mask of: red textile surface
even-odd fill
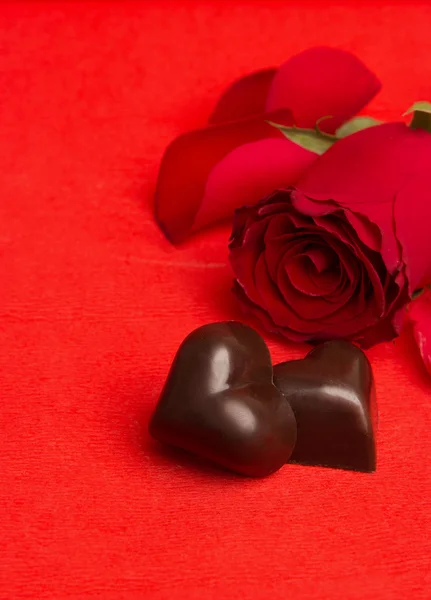
[[[379,118],[395,118],[416,100],[431,98],[431,6],[421,5],[337,4],[262,2],[185,2],[13,4],[0,6],[0,278],[0,377],[0,599],[211,599],[332,600],[429,599],[431,595],[431,521],[429,502],[431,487],[431,387],[408,332],[396,343],[379,346],[368,353],[375,371],[380,413],[377,474],[369,475],[289,465],[268,480],[243,480],[158,447],[146,434],[146,424],[179,341],[193,328],[209,321],[242,317],[229,291],[231,276],[226,262],[228,226],[196,236],[177,250],[168,243],[153,222],[150,200],[161,154],[174,135],[204,122],[226,84],[250,70],[280,63],[291,54],[314,44],[332,44],[355,52],[382,78],[383,90],[368,112]],[[300,357],[307,348],[268,340],[275,360]]]

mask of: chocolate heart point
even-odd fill
[[[190,334],[181,345],[177,353],[149,426],[151,435],[159,441],[173,445],[207,458],[231,470],[250,476],[266,476],[279,469],[289,459],[296,441],[296,424],[292,409],[272,381],[273,372],[269,351],[264,341],[253,329],[237,322],[222,322],[203,326]]]
[[[374,436],[376,416],[374,387],[371,367],[364,353],[354,345],[343,341],[335,341],[322,344],[311,351],[305,359],[282,363],[274,367],[274,383],[283,393],[293,409],[297,421],[298,439],[290,461],[301,464],[335,467],[367,472],[374,471],[376,466],[376,456]]]

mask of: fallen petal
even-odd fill
[[[209,119],[209,124],[219,124],[227,122],[256,116],[265,113],[268,93],[275,74],[277,70],[276,68],[269,68],[252,73],[241,78],[233,83],[221,96],[212,114]]]
[[[320,118],[331,116],[320,123],[321,130],[332,133],[346,121],[359,112],[380,91],[381,83],[359,58],[344,50],[327,47],[315,47],[307,50],[291,58],[278,69],[270,88],[266,107],[269,112],[283,107],[291,110],[297,127],[312,128]]]
[[[155,215],[157,222],[168,238],[174,243],[182,242],[191,232],[204,195],[208,177],[214,166],[233,150],[239,146],[267,138],[284,138],[276,128],[270,126],[262,116],[222,125],[209,127],[183,134],[174,140],[168,147],[161,162],[155,194]],[[292,120],[289,111],[279,111],[270,117],[287,123]]]
[[[268,138],[240,146],[224,157],[213,169],[209,175],[203,199],[194,221],[193,230],[199,229],[206,225],[233,214],[234,209],[247,205],[253,204],[269,194],[276,189],[292,185],[301,177],[304,172],[316,159],[316,155],[285,139]]]

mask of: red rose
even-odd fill
[[[364,130],[339,141],[315,162],[295,188],[277,191],[256,205],[238,210],[235,217],[230,248],[231,263],[236,276],[235,290],[246,310],[258,316],[269,330],[278,332],[295,341],[315,341],[330,338],[348,338],[368,346],[380,341],[391,339],[398,334],[406,305],[414,289],[431,280],[431,245],[428,237],[431,220],[431,134],[419,129],[409,129],[404,123],[390,123]]]
[[[234,209],[244,204],[256,201],[276,188],[294,184],[318,155],[287,140],[279,130],[269,125],[267,121],[313,128],[320,117],[333,116],[322,123],[322,128],[331,132],[365,106],[380,89],[380,83],[361,61],[346,51],[327,48],[312,48],[292,58],[278,69],[268,69],[248,76],[233,84],[223,95],[210,119],[211,126],[182,135],[169,145],[162,160],[155,195],[155,211],[157,221],[168,238],[175,243],[182,241],[191,233],[209,224],[232,215]]]

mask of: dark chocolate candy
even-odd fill
[[[288,461],[296,442],[296,423],[292,410],[280,392],[273,384],[273,371],[269,350],[260,335],[248,326],[238,322],[223,322],[206,325],[192,332],[182,343],[177,353],[149,426],[150,433],[156,440],[176,446],[204,457],[238,473],[251,476],[266,476],[276,471]]]
[[[285,396],[294,411],[298,429],[296,445],[289,462],[302,464],[326,466],[368,472],[374,471],[376,467],[376,456],[374,434],[375,424],[375,398],[372,372],[368,359],[360,349],[346,341],[333,341],[319,345],[308,354],[305,359],[286,362],[274,366],[274,382]]]

